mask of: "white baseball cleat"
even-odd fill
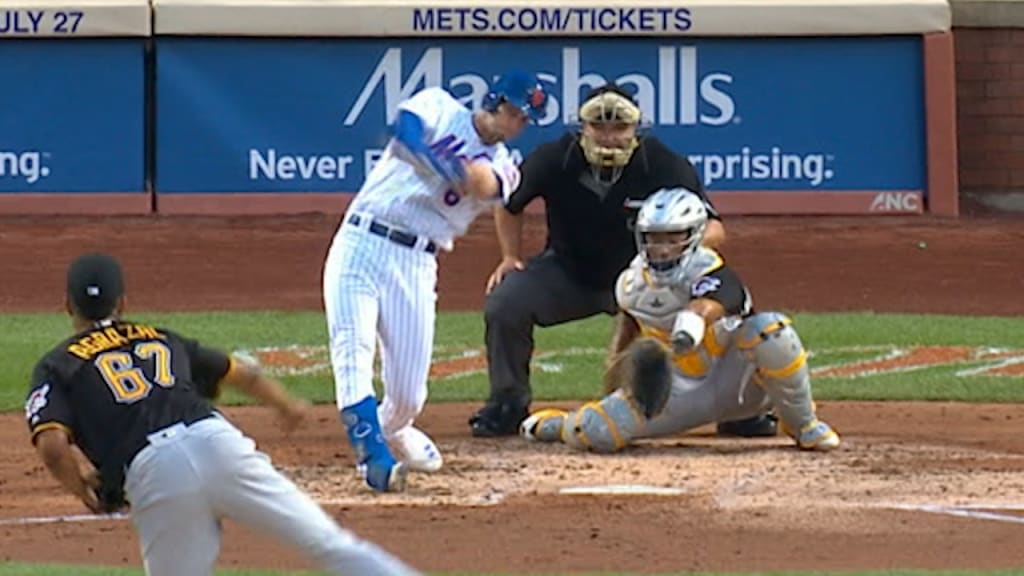
[[[799,434],[795,436],[798,447],[804,450],[809,450],[825,452],[834,450],[840,446],[841,442],[839,435],[827,424],[819,420],[815,419],[801,430]]]
[[[397,459],[405,463],[409,470],[413,471],[430,473],[439,471],[443,465],[443,459],[437,446],[424,432],[410,425],[397,432],[388,439],[388,443]]]

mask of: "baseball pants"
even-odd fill
[[[612,290],[598,290],[582,285],[572,278],[559,256],[549,250],[530,260],[524,270],[510,272],[487,298],[485,305],[485,336],[490,384],[490,401],[528,407],[531,400],[529,364],[534,350],[534,326],[548,327],[586,318],[602,313],[614,314],[617,310]]]
[[[319,506],[273,466],[267,456],[255,449],[255,443],[223,418],[216,416],[189,425],[178,424],[150,435],[150,444],[134,458],[127,471],[125,490],[131,505],[132,520],[139,535],[146,572],[149,576],[213,576],[221,541],[221,518],[228,518],[249,526],[300,549],[306,557],[330,574],[356,576],[413,575],[417,573],[380,548],[339,527]]]

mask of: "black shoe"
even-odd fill
[[[527,407],[505,403],[501,404],[489,402],[468,420],[474,437],[489,437],[512,436],[517,435],[519,424],[529,416]]]
[[[777,419],[774,415],[769,414],[765,415],[761,415],[742,420],[717,423],[717,435],[721,437],[741,437],[745,438],[768,437],[772,437],[777,435]]]

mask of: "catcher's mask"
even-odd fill
[[[641,111],[634,99],[623,89],[610,83],[591,92],[580,107],[579,119],[582,124],[580,139],[580,145],[597,181],[609,185],[618,180],[639,144],[637,133],[641,120]]]
[[[702,241],[708,220],[707,208],[700,196],[684,188],[669,188],[660,190],[645,200],[638,214],[634,230],[637,249],[649,271],[653,283],[660,285],[670,285],[684,269]]]

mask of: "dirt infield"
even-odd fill
[[[823,402],[820,412],[844,434],[846,449],[832,455],[799,454],[782,439],[739,442],[716,439],[704,431],[643,446],[617,457],[581,457],[556,446],[536,449],[519,440],[489,441],[470,439],[465,421],[475,405],[430,404],[420,423],[437,439],[449,463],[439,476],[413,476],[408,495],[374,495],[361,491],[353,477],[350,453],[332,408],[318,407],[315,419],[291,438],[282,437],[263,408],[230,409],[228,414],[301,484],[313,491],[341,521],[424,569],[522,572],[818,569],[999,568],[1024,566],[1024,550],[1019,546],[1024,500],[1024,413],[1019,406]],[[729,220],[726,256],[739,270],[762,307],[815,311],[860,310],[987,315],[1024,314],[1022,262],[1024,220],[989,216],[946,220],[924,218],[753,218]],[[322,261],[336,218],[314,215],[272,218],[48,218],[0,219],[0,262],[5,270],[0,312],[60,310],[64,266],[78,251],[109,250],[124,260],[133,308],[151,310],[226,309],[319,309]],[[33,457],[19,413],[0,415],[5,464],[0,471],[0,560],[139,564],[137,541],[126,520],[54,519],[84,511],[56,487]],[[498,255],[490,220],[484,218],[441,264],[440,306],[445,309],[479,309],[484,281]],[[221,566],[306,567],[292,551],[228,523]],[[650,485],[666,495],[566,495],[561,490],[597,486]],[[529,224],[530,250],[544,243],[543,221]]]

